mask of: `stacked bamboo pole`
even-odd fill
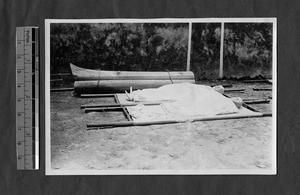
[[[175,83],[184,83],[186,82],[191,83],[195,83],[194,73],[190,71],[177,71],[179,72],[171,71],[172,72],[166,71],[147,72],[127,71],[113,71],[93,70],[81,68],[71,64],[70,65],[73,75],[75,79],[74,87],[75,91],[79,94],[88,93],[112,93],[123,92],[131,87],[133,90],[149,88],[156,88],[160,87],[164,85]]]
[[[85,93],[112,93],[125,92],[123,91],[128,90],[131,86],[133,90],[151,88],[156,88],[160,87],[164,85],[175,83],[182,83],[186,82],[191,83],[195,83],[195,79],[185,80],[177,79],[179,80],[93,80],[79,81],[75,81],[74,86],[76,92],[80,94]]]

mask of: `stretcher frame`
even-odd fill
[[[105,98],[110,97],[114,99],[115,103],[109,104],[91,104],[81,105],[81,109],[85,109],[85,113],[89,112],[100,111],[121,111],[124,115],[127,121],[122,122],[112,122],[90,123],[86,124],[88,129],[88,130],[95,129],[99,129],[117,127],[136,126],[159,125],[165,124],[184,123],[188,121],[192,122],[199,121],[225,120],[230,119],[250,118],[257,117],[268,117],[272,116],[272,113],[261,113],[256,109],[246,103],[242,103],[242,106],[247,109],[257,113],[257,115],[241,115],[235,116],[229,115],[220,115],[212,117],[208,117],[194,118],[188,120],[184,119],[169,120],[153,121],[134,121],[130,115],[126,107],[129,106],[134,106],[138,104],[132,103],[125,104],[120,102],[117,94],[82,94],[80,98]],[[159,105],[164,102],[143,102],[142,104],[146,106]],[[222,94],[226,97],[230,98],[228,95]],[[267,101],[262,103],[268,103]]]

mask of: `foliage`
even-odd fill
[[[219,70],[220,46],[220,23],[194,23],[192,27],[193,31],[192,32],[192,45],[191,64],[191,68],[197,75],[198,79],[205,78],[210,76],[214,77],[214,70]]]
[[[188,24],[143,24],[118,23],[110,24],[86,24],[51,24],[51,71],[55,72],[63,72],[69,69],[69,63],[73,63],[85,68],[112,70],[177,70],[185,70],[187,50]]]
[[[188,23],[107,23],[95,24],[78,23],[74,24],[51,24],[51,73],[65,72],[69,71],[69,63],[73,63],[76,65],[86,68],[107,70],[160,71],[168,70],[172,71],[179,70],[186,70],[186,66],[188,43]],[[242,76],[261,75],[265,76],[271,73],[272,57],[272,23],[225,23],[224,44],[224,73],[226,77],[237,77]],[[217,78],[219,73],[220,51],[221,23],[193,23],[192,28],[192,37],[191,70],[196,74],[196,79]]]
[[[271,72],[272,58],[272,23],[225,23],[224,44],[224,73],[227,77],[260,76],[270,76]],[[220,31],[221,23],[197,23],[193,24],[192,47],[192,60],[191,62],[193,71],[195,72],[199,79],[214,77],[214,78],[218,77],[220,52],[220,41],[221,33]]]
[[[261,74],[265,71],[270,71],[272,63],[272,23],[229,23],[225,25],[225,34],[224,65],[224,71],[230,72],[236,74],[239,72],[247,71],[247,70],[251,71],[256,74]]]

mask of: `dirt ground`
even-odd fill
[[[85,113],[80,108],[80,104],[95,103],[114,103],[113,98],[98,98],[84,99],[74,96],[73,92],[51,92],[51,163],[52,169],[69,170],[89,169],[104,170],[124,170],[187,169],[247,169],[267,170],[272,168],[272,117],[237,119],[226,120],[191,122],[176,124],[144,126],[111,128],[105,129],[87,130],[86,124],[91,122],[116,121],[126,121],[125,116],[119,112],[97,112]],[[246,84],[235,81],[219,81],[217,82],[202,82],[202,84],[218,84],[218,82],[232,83],[232,88],[246,88],[245,92],[232,92],[227,94],[233,97],[252,98],[262,98],[271,99],[272,91],[253,91],[252,87],[271,88],[271,84],[260,83]],[[267,104],[256,104],[251,106],[262,112],[272,112],[271,103]]]

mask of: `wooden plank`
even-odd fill
[[[75,89],[73,88],[54,88],[49,90],[51,91],[49,92],[59,92],[68,91],[72,91]]]

